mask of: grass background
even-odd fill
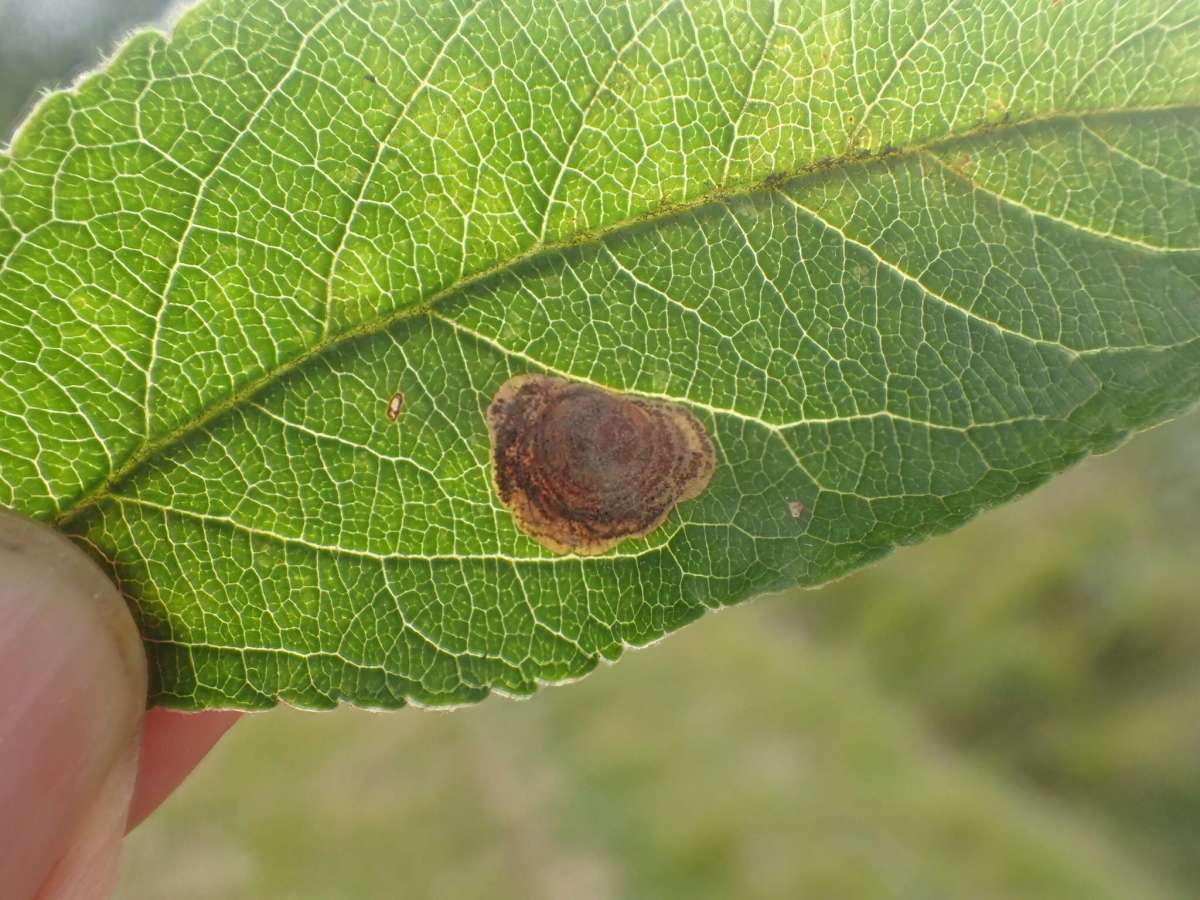
[[[129,840],[119,898],[694,898],[1200,898],[1200,416],[1194,414],[1134,440],[1116,454],[1087,461],[1034,495],[824,589],[765,598],[712,617],[569,688],[551,689],[524,703],[497,699],[453,714],[273,711],[242,722],[188,784]],[[0,0],[0,144],[43,85],[60,83],[98,58],[125,29],[159,14],[163,0]]]

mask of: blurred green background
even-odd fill
[[[546,690],[526,703],[496,699],[456,713],[270,712],[241,723],[184,788],[129,840],[120,898],[598,898],[1200,898],[1200,416],[1194,414],[1138,438],[1114,455],[1089,460],[1032,496],[820,591],[770,597],[712,617],[569,688]],[[0,0],[0,144],[44,85],[60,84],[98,59],[124,31],[161,13],[163,0]]]

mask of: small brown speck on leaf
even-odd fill
[[[797,500],[793,500],[788,503],[788,509],[790,514],[793,519],[797,519],[802,517],[806,508],[804,503]]]
[[[645,536],[660,527],[676,504],[697,497],[707,488],[715,467],[715,451],[703,425],[690,411],[676,404],[630,396],[552,376],[524,375],[512,378],[500,387],[486,413],[492,445],[494,482],[501,502],[511,511],[519,528],[554,552],[593,555],[605,552],[627,538]]]
[[[403,393],[397,392],[390,398],[387,408],[386,414],[390,422],[396,422],[403,410],[405,399]]]

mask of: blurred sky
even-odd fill
[[[78,74],[92,67],[133,27],[165,19],[167,11],[177,5],[167,0],[0,0],[0,146],[6,145],[16,123],[30,108],[40,89],[68,84]]]

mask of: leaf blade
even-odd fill
[[[393,12],[353,3],[209,4],[189,15],[172,44],[140,37],[113,67],[154,71],[156,54],[230,67],[259,86],[204,157],[211,174],[142,273],[124,229],[109,236],[117,278],[164,285],[129,321],[154,324],[126,342],[111,305],[47,276],[28,314],[61,316],[46,333],[58,357],[78,345],[72,382],[30,395],[3,379],[9,435],[34,434],[0,480],[12,501],[41,516],[59,515],[112,566],[137,607],[157,668],[155,698],[178,705],[458,703],[575,677],[704,613],[774,586],[820,583],[1030,489],[1063,466],[1195,401],[1200,341],[1193,225],[1197,75],[1183,50],[1197,29],[1169,3],[1139,22],[1111,12],[1128,39],[1080,50],[1075,81],[1055,75],[1015,104],[1026,53],[1006,58],[1001,25],[977,55],[1000,60],[971,91],[928,105],[925,53],[954,51],[974,14],[949,4],[928,22],[909,21],[912,44],[894,60],[845,83],[863,118],[809,120],[822,103],[760,100],[797,81],[766,75],[776,55],[805,72],[804,37],[818,25],[862,25],[861,34],[831,47],[829,65],[881,27],[868,12],[823,19],[803,8],[794,22],[760,22],[762,56],[729,82],[696,80],[700,62],[731,57],[733,27],[708,46],[698,23],[720,7],[666,3],[566,31],[609,51],[583,61],[550,53],[506,7],[437,8],[404,55],[396,51]],[[534,369],[686,403],[705,417],[723,460],[712,488],[651,535],[598,560],[555,559],[518,533],[491,495],[482,408],[507,376]],[[0,266],[6,298],[55,270],[20,217],[41,130],[54,132],[54,100],[37,115],[0,172],[6,215],[21,233]],[[519,127],[539,83],[579,114],[550,124],[556,146],[520,194],[503,195],[503,165],[528,151]],[[680,97],[725,108],[655,155],[656,177],[628,163],[671,132]],[[234,54],[222,57],[222,10],[270,24],[280,36]],[[355,119],[344,160],[323,166],[315,114]],[[488,64],[533,60],[536,77],[489,84]],[[510,140],[483,147],[478,115],[505,111]],[[65,235],[97,227],[94,195],[76,186],[79,225],[55,225]],[[1081,111],[1118,97],[1132,107],[1170,100],[1178,109],[1098,115]],[[877,118],[911,77],[912,120]],[[1031,6],[1024,21],[1045,30],[1026,50],[1041,60],[1056,26]],[[76,403],[79,423],[37,426],[35,403],[62,413]],[[62,446],[59,481],[37,441],[43,432]],[[383,413],[396,389],[409,398],[398,428]],[[756,114],[795,112],[787,128],[755,127]],[[977,131],[998,96],[1009,124]],[[355,46],[335,55],[326,44],[336,22]],[[1109,71],[1132,73],[1130,46],[1143,75],[1131,90]],[[903,133],[905,143],[874,159],[869,152]],[[1046,159],[1074,180],[1056,189]],[[6,353],[21,362],[39,358],[26,345]],[[51,187],[75,185],[67,165]],[[824,90],[819,66],[804,91]]]

